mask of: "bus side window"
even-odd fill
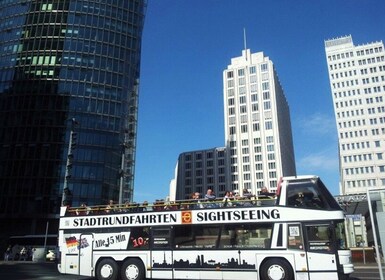
[[[187,226],[175,226],[174,229],[174,240],[175,248],[180,249],[184,249],[194,248],[195,246],[195,233],[194,228],[191,227],[193,226],[189,226],[185,225]]]
[[[262,249],[266,249],[270,247],[270,243],[272,230],[272,224],[248,224],[246,225],[240,225],[226,226],[222,231],[220,238],[219,248],[247,248]]]
[[[174,232],[174,241],[176,249],[185,249],[198,248],[213,249],[217,248],[220,226],[195,225],[191,226],[192,225],[186,225],[184,226],[176,226]]]
[[[306,226],[307,237],[307,241],[309,248],[310,251],[325,251],[330,252],[332,249],[332,242],[330,234],[329,225],[310,225]]]

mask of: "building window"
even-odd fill
[[[265,101],[264,104],[264,110],[270,110],[271,109],[271,105],[270,101]]]
[[[264,93],[263,91],[263,99],[265,100],[269,100],[270,98],[270,92],[269,91],[265,91]]]
[[[266,121],[265,124],[265,129],[267,130],[271,130],[272,128],[272,121]]]
[[[230,135],[232,135],[236,134],[236,128],[237,127],[233,126],[231,127],[230,128]]]
[[[258,123],[253,123],[252,127],[253,125],[253,131],[260,131],[260,124]]]
[[[261,67],[261,71],[263,72],[268,71],[268,65],[266,64],[262,64]]]
[[[269,90],[269,82],[263,82],[262,85],[262,90]]]

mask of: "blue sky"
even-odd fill
[[[314,174],[320,176],[333,194],[339,194],[338,154],[337,134],[324,50],[324,40],[352,34],[355,45],[385,40],[385,0],[321,0],[317,1],[299,0],[149,0],[143,33],[136,168],[134,200],[139,202],[144,200],[153,201],[168,195],[170,181],[173,177],[178,155],[183,152],[224,146],[224,127],[222,73],[233,57],[240,56],[244,45],[243,30],[246,30],[247,46],[253,53],[263,51],[274,63],[290,107],[297,171],[297,175]]]

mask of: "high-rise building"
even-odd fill
[[[139,74],[140,70],[141,41],[146,2],[142,0],[74,1],[70,0],[52,1],[0,1],[0,193],[0,225],[3,234],[44,234],[48,221],[50,233],[57,231],[57,220],[64,187],[68,187],[71,194],[67,196],[66,202],[72,201],[74,206],[84,202],[90,205],[104,204],[109,199],[117,200],[132,200],[136,137]]]
[[[333,100],[338,136],[340,171],[340,195],[353,194],[366,192],[368,187],[385,187],[385,157],[384,153],[385,141],[385,54],[383,42],[376,42],[355,46],[351,36],[342,37],[325,41],[325,47],[331,91]]]
[[[220,164],[215,164],[211,166],[205,166],[201,163],[202,159],[192,158],[206,153],[213,154],[212,150],[184,153],[179,156],[175,177],[170,186],[171,193],[175,193],[177,199],[184,199],[189,193],[197,191],[203,193],[211,187],[219,196],[223,195],[225,190],[234,191],[242,195],[244,189],[256,195],[262,187],[266,186],[270,192],[275,192],[280,176],[296,176],[296,170],[289,107],[272,61],[261,52],[251,54],[250,49],[242,50],[242,56],[231,59],[231,63],[223,73],[223,82],[225,129],[225,147],[216,149],[220,154],[214,153],[219,160],[224,161],[224,165]],[[207,177],[203,177],[212,167],[220,168]],[[210,180],[212,174],[218,174],[214,179]],[[197,170],[195,165],[201,165]],[[224,169],[226,174],[221,175]]]
[[[246,189],[256,195],[262,187],[266,186],[270,192],[275,192],[280,176],[296,175],[295,158],[294,153],[289,106],[280,83],[272,61],[261,52],[251,54],[250,49],[242,50],[242,56],[231,59],[231,63],[223,73],[225,132],[225,140],[227,151],[227,166],[229,170],[228,182],[232,190],[239,190],[240,194]]]

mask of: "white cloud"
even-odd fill
[[[312,134],[316,133],[318,135],[326,135],[331,134],[335,135],[336,133],[336,127],[335,120],[334,116],[332,116],[328,115],[317,112],[312,115],[306,117],[298,121],[298,123],[303,133],[308,134]]]
[[[328,171],[336,171],[338,174],[339,166],[338,155],[335,150],[329,149],[314,153],[308,154],[304,156],[297,161],[297,169],[302,171],[300,173],[314,173],[314,171],[321,171],[319,170]]]

